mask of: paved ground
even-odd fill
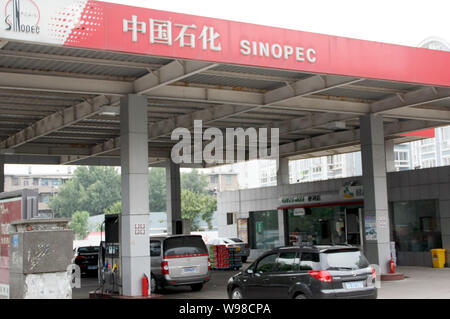
[[[397,271],[403,273],[407,278],[401,281],[385,282],[381,282],[381,289],[379,289],[379,299],[450,299],[450,268],[437,269],[420,267],[398,267]]]
[[[382,282],[379,291],[379,299],[450,299],[450,268],[437,269],[418,267],[397,267],[398,272],[402,272],[407,278],[401,281],[389,282]],[[163,299],[227,299],[226,287],[228,278],[234,275],[238,271],[211,271],[211,279],[200,292],[194,292],[188,287],[168,288],[161,293]],[[89,292],[95,290],[98,286],[97,278],[82,278],[82,289],[73,289],[73,299],[79,299],[88,298]]]

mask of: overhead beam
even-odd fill
[[[170,84],[209,69],[216,67],[219,64],[197,61],[187,61],[175,60],[163,66],[159,69],[144,76],[138,79],[134,83],[134,90],[136,94],[146,94],[153,90]]]
[[[450,88],[430,87],[424,87],[419,89],[405,93],[400,93],[379,101],[375,102],[371,104],[371,112],[375,114],[383,114],[393,110],[399,111],[405,108],[423,105],[443,100],[450,98]]]
[[[34,123],[30,126],[9,137],[5,140],[0,142],[0,149],[10,148],[14,148],[31,141],[54,132],[78,122],[100,112],[101,112],[103,106],[114,103],[116,99],[103,96],[99,96],[83,102],[71,107],[69,107],[59,112],[54,113]]]
[[[68,76],[57,76],[16,73],[0,72],[0,88],[7,89],[32,90],[41,91],[88,94],[103,95],[124,95],[133,92],[133,83],[122,81],[103,80],[84,78],[80,78]]]
[[[280,146],[280,156],[285,157],[293,155],[297,155],[339,147],[355,145],[360,143],[360,129],[355,129],[353,130],[330,133],[281,145]],[[389,124],[384,126],[384,133],[387,138],[404,133],[406,133],[428,128],[432,128],[444,124],[428,121],[424,121],[408,120]]]

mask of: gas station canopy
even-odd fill
[[[232,128],[280,128],[280,156],[295,159],[357,151],[360,143],[359,119],[361,115],[374,114],[383,115],[385,138],[400,143],[427,137],[430,132],[422,130],[449,124],[450,116],[450,53],[262,26],[87,0],[34,1],[30,0],[0,0],[0,154],[5,155],[5,163],[26,164],[120,165],[120,97],[131,93],[148,97],[148,118],[149,164],[155,164],[170,158],[171,149],[176,142],[171,140],[171,132],[178,127],[192,129],[196,120],[203,120],[203,127]]]

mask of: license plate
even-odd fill
[[[189,268],[184,268],[183,271],[185,273],[190,273],[195,272],[195,267],[191,267]]]
[[[239,252],[240,252],[241,248],[240,247],[236,247],[236,251]]]
[[[364,282],[362,281],[357,281],[355,282],[347,282],[343,284],[345,284],[345,288],[348,289],[354,289],[363,288],[364,286]]]
[[[94,270],[98,269],[98,266],[88,266],[89,271],[90,270]]]

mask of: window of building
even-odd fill
[[[226,183],[227,185],[231,185],[232,183],[232,176],[230,175],[226,175]]]
[[[218,176],[216,175],[211,175],[210,178],[210,183],[213,184],[217,184],[218,182]]]
[[[234,223],[234,213],[227,213],[227,225],[233,225]]]
[[[39,179],[37,178],[33,178],[33,186],[38,186],[39,184]]]
[[[59,184],[59,179],[54,179],[50,180],[52,181],[52,186],[58,186]]]
[[[418,201],[395,202],[391,203],[391,214],[394,236],[394,240],[396,244],[396,250],[404,252],[424,252],[436,248],[442,248],[442,242],[440,222],[437,200],[422,200]]]
[[[29,186],[29,180],[28,179],[24,179],[23,184],[25,186]]]
[[[446,166],[450,165],[450,157],[444,157],[443,160],[443,165]]]
[[[41,179],[41,186],[48,186],[49,184],[49,179],[43,178],[45,179]]]
[[[19,186],[19,178],[15,177],[13,177],[12,180],[12,185],[15,186]]]
[[[278,220],[278,210],[272,210],[270,211],[250,212],[249,219],[249,226],[250,244],[252,249],[272,249],[276,247],[280,246],[280,238]]]
[[[423,160],[422,163],[421,167],[423,168],[427,168],[436,167],[436,160],[434,159],[426,159],[428,160]]]

